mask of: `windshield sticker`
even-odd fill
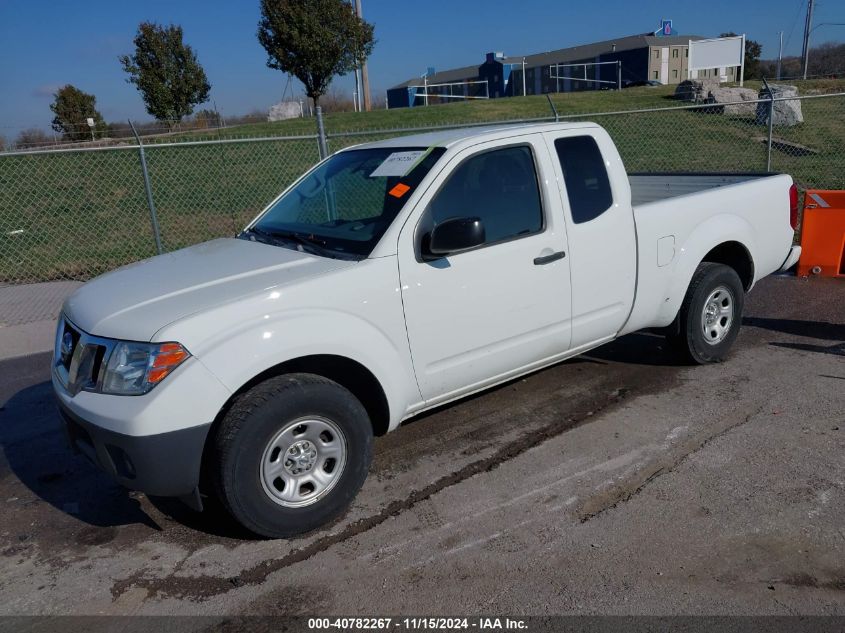
[[[369,176],[370,178],[383,177],[401,177],[408,173],[415,165],[418,159],[427,152],[424,150],[412,151],[395,152],[390,154]]]
[[[396,198],[400,198],[406,194],[411,188],[411,187],[402,183],[399,183],[389,190],[388,194]]]

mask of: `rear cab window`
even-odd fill
[[[555,139],[554,145],[562,171],[573,222],[578,225],[596,219],[613,205],[613,196],[608,175],[602,154],[594,138],[585,135]]]

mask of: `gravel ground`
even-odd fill
[[[661,337],[633,334],[583,356],[420,417],[378,441],[372,473],[351,510],[334,524],[298,539],[267,541],[250,538],[217,509],[198,515],[176,502],[125,492],[64,446],[48,383],[49,354],[38,354],[0,362],[0,614],[519,614],[845,614],[845,284],[838,280],[782,278],[767,278],[750,294],[742,331],[729,362],[705,367],[678,367],[664,349]]]

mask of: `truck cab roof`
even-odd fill
[[[352,146],[347,149],[407,147],[439,147],[450,148],[462,143],[473,144],[480,142],[535,133],[580,129],[597,128],[597,124],[590,122],[540,122],[542,123],[489,125],[448,129],[403,136]]]

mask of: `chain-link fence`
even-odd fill
[[[614,139],[628,171],[677,172],[778,172],[791,174],[801,190],[817,188],[845,189],[845,94],[836,94],[771,100],[765,99],[724,104],[705,104],[681,108],[598,114],[570,117],[565,120],[591,120],[603,125]]]
[[[0,283],[25,283],[61,279],[86,279],[121,265],[157,254],[153,212],[164,252],[220,236],[234,235],[272,198],[318,160],[316,137],[290,137],[157,144],[143,146],[151,196],[147,198],[139,146],[0,154]]]
[[[150,195],[146,191],[140,147],[131,143],[114,147],[0,153],[0,284],[17,284],[56,280],[84,280],[126,263],[154,255],[158,251],[154,227],[156,223],[163,252],[217,237],[235,234],[279,192],[319,159],[318,135],[295,136],[156,143],[143,145]],[[784,172],[792,175],[801,188],[845,188],[845,94],[613,112],[576,114],[557,117],[561,121],[593,120],[605,127],[614,139],[629,171],[693,172]],[[459,125],[360,131],[326,130],[328,151],[336,151],[354,144]],[[491,123],[526,123],[525,119]],[[769,126],[769,113],[776,113]]]

